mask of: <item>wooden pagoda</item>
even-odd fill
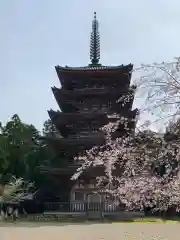
[[[61,84],[61,88],[53,87],[52,91],[61,111],[56,111],[52,110],[48,111],[50,118],[62,137],[50,137],[46,139],[50,146],[55,150],[56,154],[59,158],[59,164],[55,166],[41,166],[41,171],[52,176],[56,182],[58,182],[60,191],[70,193],[65,195],[61,201],[80,200],[80,196],[78,188],[70,179],[70,178],[76,170],[79,165],[74,159],[75,155],[84,150],[89,149],[95,145],[103,144],[105,140],[103,133],[98,129],[110,121],[115,121],[116,119],[109,119],[107,115],[117,113],[130,119],[131,128],[134,129],[134,125],[132,125],[132,119],[135,119],[138,110],[132,110],[132,106],[134,98],[134,86],[130,87],[131,75],[133,67],[133,64],[116,66],[104,66],[99,63],[100,55],[100,38],[98,28],[98,23],[95,12],[92,26],[90,54],[91,63],[85,67],[67,67],[56,66],[55,68]],[[126,134],[123,123],[119,127],[117,132],[118,136]],[[117,101],[122,96],[127,96],[127,95],[131,96],[127,102],[121,101]],[[91,176],[86,176],[86,181],[89,177]],[[80,195],[84,200],[84,196]]]

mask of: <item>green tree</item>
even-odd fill
[[[45,136],[52,137],[56,136],[60,136],[60,134],[57,130],[55,126],[50,119],[49,119],[45,121],[43,127],[43,135]]]
[[[0,173],[3,177],[4,181],[8,181],[11,176],[21,177],[25,179],[30,179],[36,183],[34,184],[39,184],[43,181],[43,177],[40,173],[39,169],[37,167],[42,164],[44,160],[48,157],[48,149],[44,142],[40,137],[39,131],[32,125],[27,124],[22,122],[18,115],[14,115],[4,126],[0,126],[1,133],[0,134]]]

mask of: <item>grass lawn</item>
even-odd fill
[[[134,219],[132,223],[160,223],[164,224],[171,223],[180,223],[180,219],[175,218],[175,219],[170,220],[166,220],[161,218],[136,218],[138,219]]]
[[[51,216],[38,215],[34,214],[36,215],[31,215],[26,218],[21,218],[16,221],[16,225],[18,223],[38,223],[38,224],[42,223],[42,224],[46,223],[53,224],[51,223],[60,224],[71,224],[90,223],[88,224],[97,223],[142,223],[146,223],[150,224],[159,223],[163,224],[172,223],[180,223],[180,218],[166,219],[155,217],[142,217],[130,219],[129,218],[120,220],[114,220],[106,218],[105,218],[101,220],[88,220],[84,217],[63,216],[49,215]],[[13,223],[12,222],[11,220],[5,221],[4,222],[1,218],[0,224],[1,226],[1,222],[3,224]]]

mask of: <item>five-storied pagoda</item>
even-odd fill
[[[114,119],[109,119],[107,115],[119,114],[124,117],[129,119],[129,126],[133,131],[134,125],[132,119],[135,119],[138,109],[132,110],[132,106],[134,98],[134,91],[135,87],[130,87],[131,76],[133,65],[108,66],[104,66],[99,63],[100,55],[100,37],[98,27],[98,22],[96,18],[96,13],[94,13],[94,18],[92,22],[92,28],[90,48],[90,56],[91,62],[88,66],[82,67],[67,67],[56,66],[55,68],[61,84],[61,88],[53,87],[52,91],[61,111],[48,111],[50,118],[62,137],[50,137],[46,139],[48,143],[54,150],[59,159],[59,164],[48,166],[41,166],[41,171],[51,176],[58,185],[61,197],[61,201],[65,202],[74,201],[81,201],[85,200],[88,193],[93,190],[92,180],[96,173],[95,169],[91,169],[87,174],[83,175],[83,185],[81,180],[75,183],[70,179],[79,165],[73,158],[80,152],[84,150],[89,149],[95,145],[103,144],[105,140],[104,134],[98,129]],[[121,123],[116,133],[116,136],[121,136],[127,133],[124,127],[124,123]],[[116,101],[123,96],[129,96],[129,101]]]

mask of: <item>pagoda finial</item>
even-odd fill
[[[99,24],[97,19],[96,18],[96,12],[94,12],[94,18],[92,22],[92,29],[90,43],[90,54],[91,64],[93,65],[97,65],[99,64],[100,54],[100,35],[98,30]]]

